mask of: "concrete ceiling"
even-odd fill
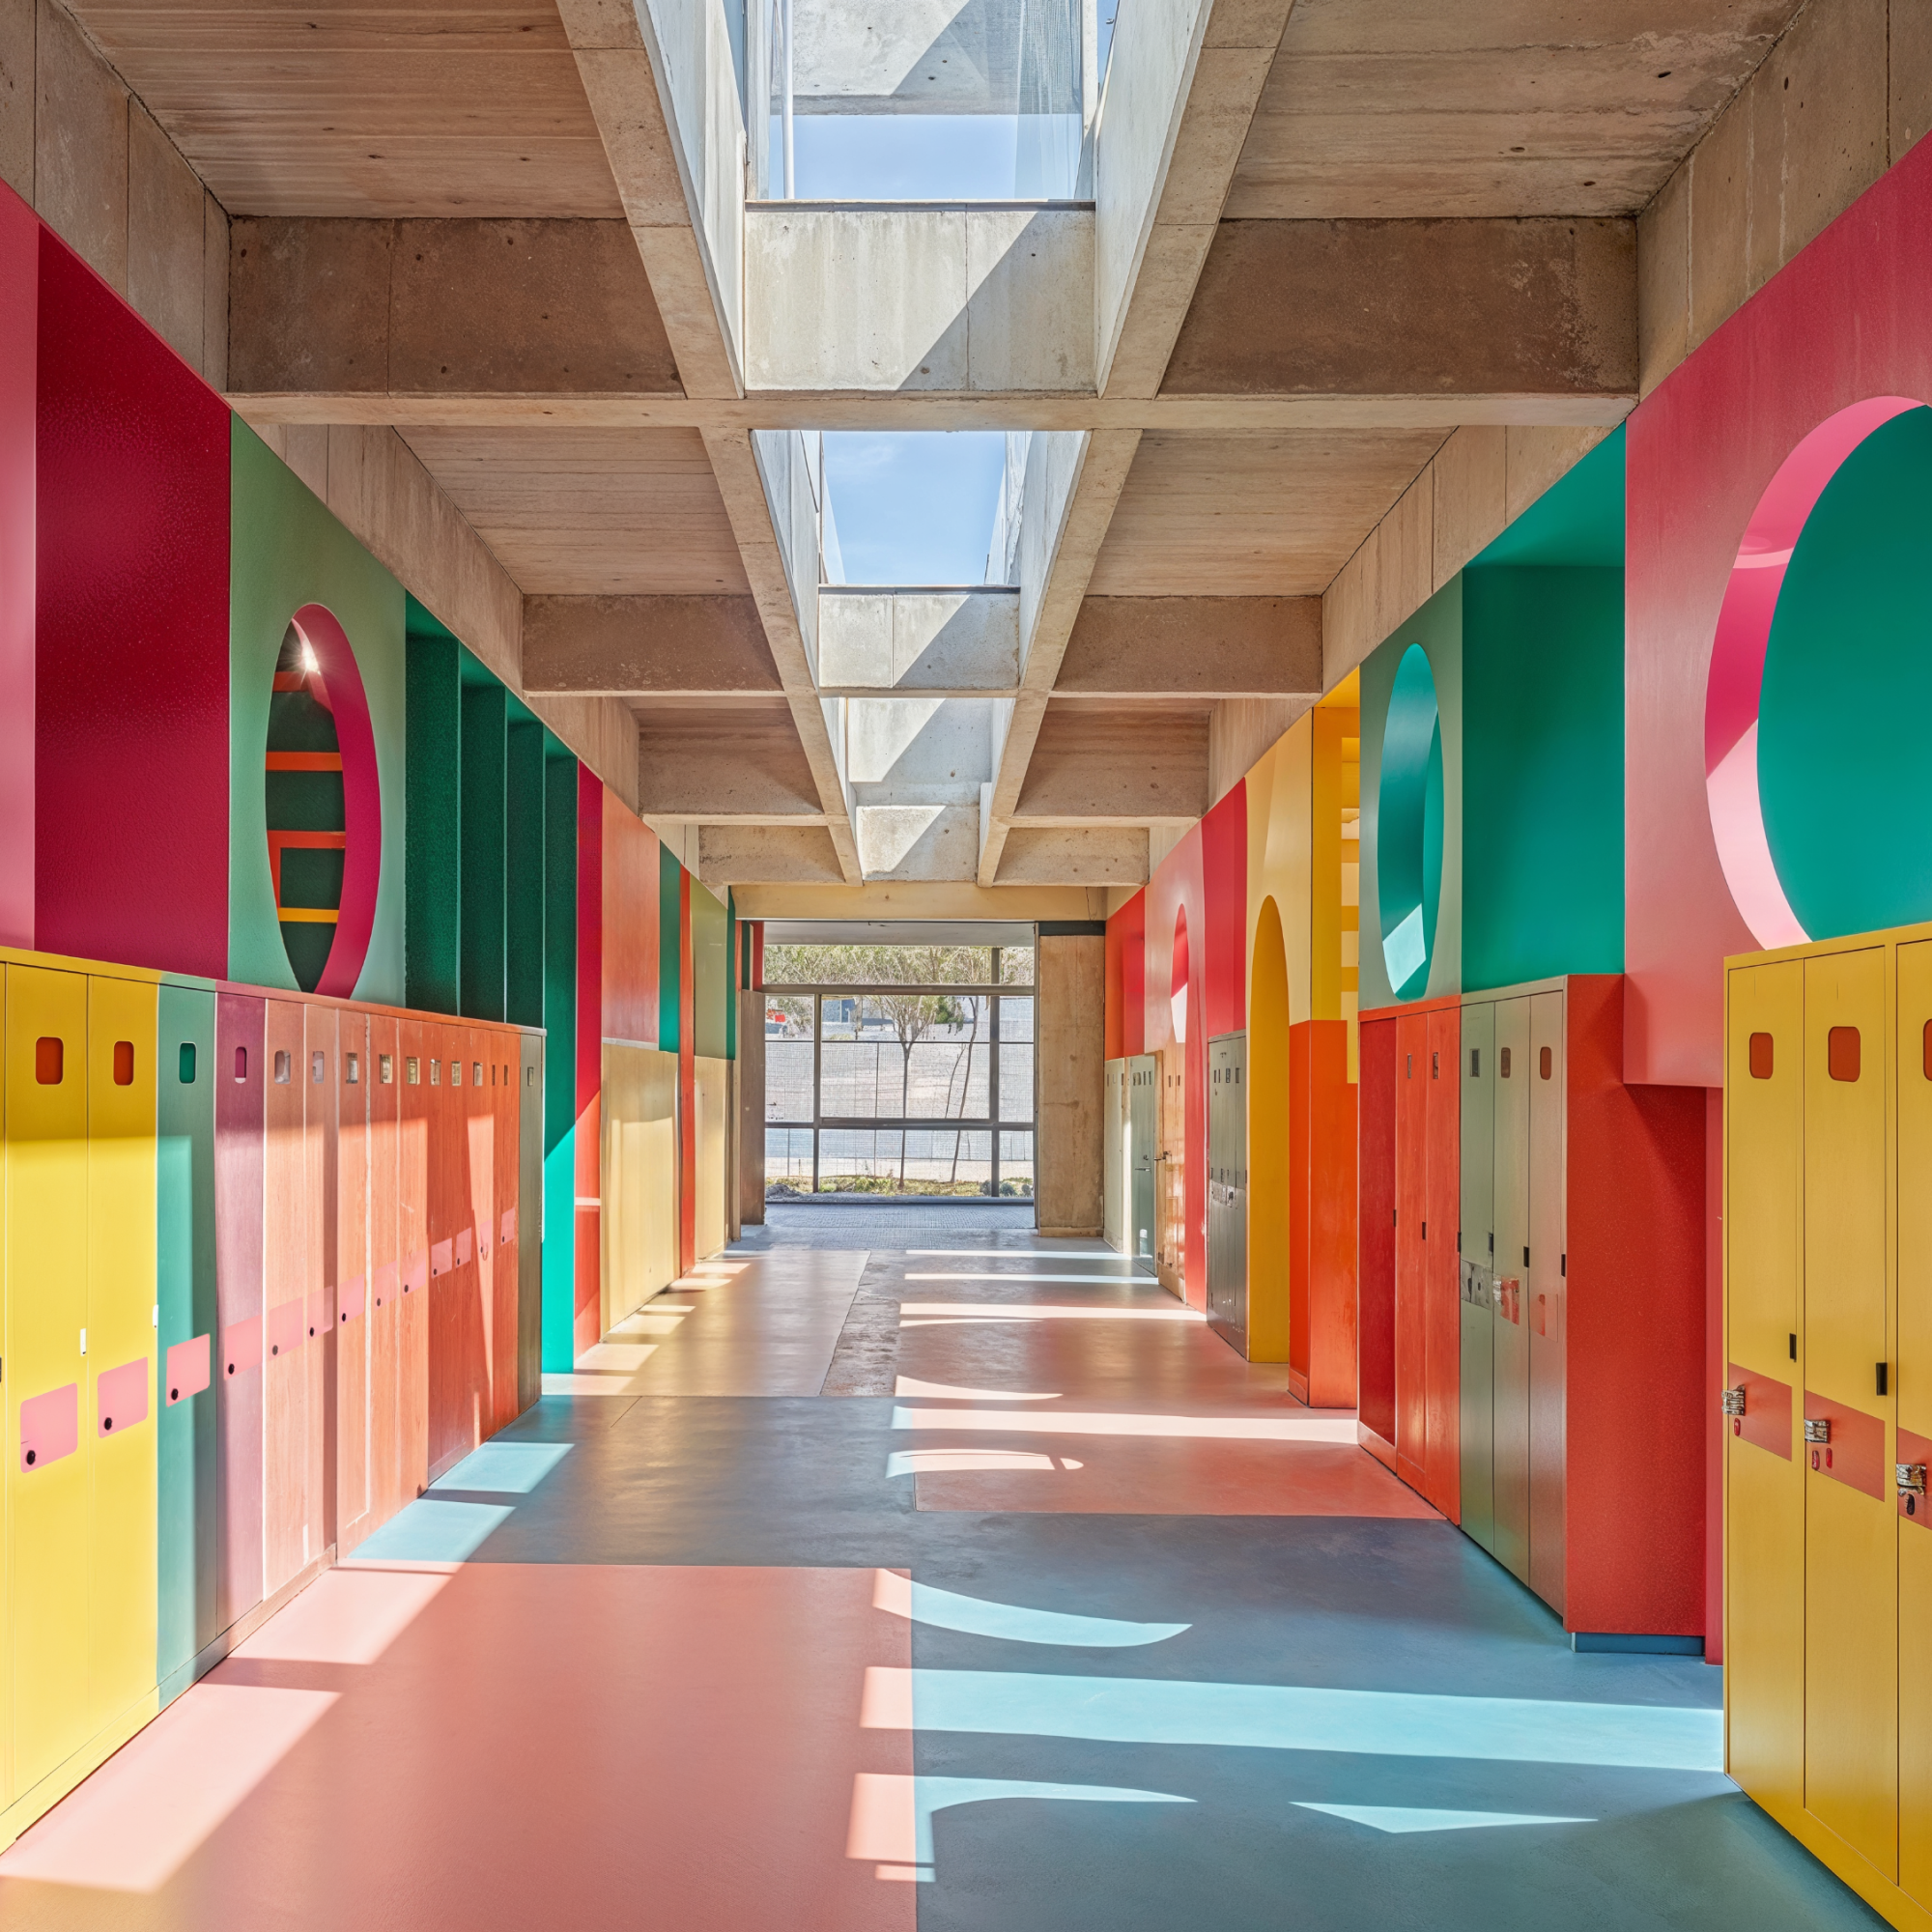
[[[1004,328],[1017,368],[1045,323],[973,262],[968,393],[938,393],[922,339],[903,381],[749,395],[724,316],[747,266],[711,257],[689,204],[736,186],[679,139],[644,37],[683,0],[67,0],[232,217],[229,367],[236,405],[258,421],[392,424],[524,595],[523,668],[530,693],[621,698],[637,717],[641,805],[713,881],[856,892],[866,851],[899,907],[925,855],[983,917],[991,887],[1126,886],[1210,798],[1210,762],[1249,756],[1322,688],[1321,597],[1462,424],[1608,425],[1635,399],[1635,215],[1801,11],[1790,0],[1217,0],[1191,85],[1175,107],[1144,253],[1129,272],[1119,341],[1074,387],[986,386],[982,350]],[[749,432],[775,427],[1010,426],[1094,433],[1023,610],[1019,659],[987,610],[935,617],[905,603],[875,648],[855,611],[838,612],[824,694],[812,559],[800,560],[796,493],[776,507]],[[882,105],[956,105],[957,77],[870,50],[851,84]],[[848,783],[845,760],[944,742],[946,771]],[[871,32],[856,0],[823,0],[825,43]],[[765,287],[766,327],[823,327],[811,306]],[[840,73],[807,61],[814,106],[834,105]],[[882,290],[858,322],[877,334],[898,291]]]

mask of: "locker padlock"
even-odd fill
[[[1926,1465],[1922,1463],[1900,1463],[1895,1465],[1895,1481],[1897,1489],[1902,1492],[1918,1495],[1926,1494]]]
[[[1829,1444],[1831,1440],[1831,1426],[1829,1418],[1806,1418],[1804,1425],[1804,1439],[1808,1444]]]
[[[1721,1413],[1728,1417],[1738,1417],[1746,1414],[1746,1390],[1744,1386],[1724,1388],[1721,1398]]]

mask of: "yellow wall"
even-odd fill
[[[601,1179],[602,1301],[601,1332],[606,1333],[677,1276],[676,1096],[678,1055],[608,1042],[603,1047]]]
[[[696,1170],[696,1256],[700,1259],[719,1253],[729,1237],[726,1223],[727,1151],[730,1109],[731,1063],[725,1059],[696,1057],[695,1064]]]

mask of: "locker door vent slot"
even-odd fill
[[[1503,1047],[1498,1050],[1498,1077],[1508,1079],[1512,1077],[1512,1050],[1508,1047]]]
[[[124,1087],[132,1086],[134,1078],[134,1044],[128,1040],[118,1040],[113,1044],[112,1061],[112,1077],[115,1085]]]
[[[246,1046],[239,1046],[235,1049],[234,1062],[234,1080],[239,1084],[245,1083],[247,1079],[248,1058]]]
[[[1540,1049],[1539,1070],[1540,1078],[1548,1082],[1552,1076],[1552,1049],[1547,1045]]]
[[[1850,1026],[1832,1027],[1828,1033],[1828,1071],[1832,1080],[1850,1083],[1859,1081],[1861,1069],[1861,1045],[1860,1029]]]
[[[196,1070],[196,1050],[193,1042],[182,1042],[179,1049],[178,1064],[178,1079],[180,1084],[190,1085],[195,1084]]]
[[[1752,1079],[1767,1080],[1773,1077],[1775,1066],[1775,1045],[1773,1036],[1767,1032],[1755,1032],[1750,1035],[1748,1045],[1748,1070]]]
[[[1797,1340],[1797,1335],[1794,1330],[1788,1334],[1788,1348],[1789,1359],[1795,1362],[1798,1358]]]
[[[290,1084],[292,1080],[292,1056],[288,1050],[277,1050],[274,1055],[273,1071],[273,1079],[276,1084]]]
[[[317,1050],[311,1054],[312,1084],[323,1084],[326,1074],[326,1053]]]
[[[36,1080],[39,1085],[60,1085],[64,1077],[64,1041],[58,1037],[40,1037],[36,1041],[35,1054]]]
[[[1876,1364],[1876,1394],[1884,1398],[1889,1392],[1889,1362],[1881,1361]]]

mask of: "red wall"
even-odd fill
[[[604,934],[601,988],[603,1013],[600,1037],[653,1045],[659,1040],[660,880],[659,843],[653,832],[599,782],[602,821],[602,877]]]
[[[35,926],[35,794],[36,444],[39,223],[15,195],[0,188],[0,823],[11,830],[0,845],[0,943],[31,950]]]
[[[219,977],[228,969],[230,414],[225,405],[63,243],[42,231],[38,327],[36,761],[35,765],[35,944],[47,951]]]
[[[1728,894],[1711,832],[1705,791],[1704,699],[1717,619],[1741,539],[1755,504],[1789,451],[1827,416],[1868,396],[1932,396],[1932,143],[1921,143],[1708,339],[1629,418],[1627,452],[1626,960],[1630,980],[1625,1073],[1633,1081],[1722,1085],[1722,957],[1757,947]]]
[[[1107,922],[1110,954],[1117,946],[1120,970],[1117,1011],[1110,1003],[1107,1050],[1110,1055],[1134,1056],[1147,1051],[1146,983],[1147,891],[1141,890]],[[1110,967],[1108,997],[1111,1004],[1116,1000],[1117,992]]]

